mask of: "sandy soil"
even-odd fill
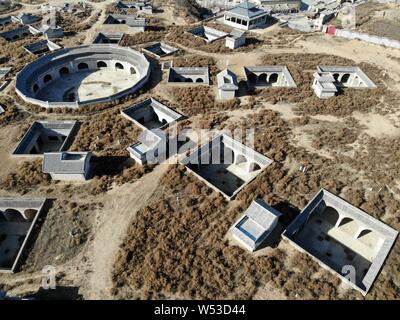
[[[82,287],[82,292],[86,292],[85,296],[89,299],[107,299],[111,298],[110,290],[112,286],[111,274],[115,257],[119,247],[123,240],[126,233],[127,229],[135,215],[145,204],[147,199],[153,194],[158,185],[158,181],[165,172],[168,167],[167,165],[159,165],[155,170],[136,182],[132,184],[116,187],[107,194],[104,200],[105,206],[100,215],[94,232],[95,236],[93,242],[89,250],[92,254],[91,259],[92,272],[88,282],[87,287]]]

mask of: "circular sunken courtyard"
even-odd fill
[[[41,57],[28,65],[16,76],[16,91],[25,101],[34,104],[47,108],[56,107],[75,107],[88,104],[99,103],[116,99],[135,92],[141,88],[148,79],[150,72],[150,65],[144,55],[132,49],[114,45],[92,44],[93,45],[73,48],[62,49]]]

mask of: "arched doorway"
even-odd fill
[[[202,78],[198,78],[196,81],[196,83],[203,83],[204,82]]]
[[[63,76],[69,74],[69,69],[66,67],[62,67],[59,71],[60,76]]]
[[[341,79],[341,83],[346,84],[348,81],[350,77],[350,74],[344,74]]]
[[[115,68],[118,69],[123,70],[124,68],[122,64],[118,62],[115,64]]]
[[[249,164],[249,172],[253,172],[256,171],[261,170],[261,168],[259,164],[257,163],[253,162]]]
[[[255,84],[257,81],[257,76],[253,73],[252,73],[248,75],[248,80],[250,84]]]
[[[102,61],[98,61],[97,63],[97,67],[100,68],[106,68],[107,66],[106,62]]]
[[[50,82],[52,80],[52,76],[50,74],[46,74],[43,79],[43,82],[46,83]]]
[[[247,162],[247,160],[245,156],[241,154],[239,154],[236,156],[235,163],[236,165]]]
[[[134,67],[131,67],[130,70],[131,75],[132,74],[136,74],[137,73]]]
[[[24,217],[28,220],[30,221],[34,219],[37,213],[37,210],[33,209],[26,209],[24,212]]]
[[[329,223],[330,225],[335,226],[339,218],[339,214],[336,209],[333,208],[329,206],[328,206],[322,211],[321,215],[324,220],[325,221]]]
[[[334,73],[333,76],[334,79],[337,83],[339,79],[339,74],[338,73]]]
[[[271,74],[269,78],[269,81],[272,85],[272,83],[276,83],[278,80],[278,74],[276,73],[272,73],[274,74]]]
[[[267,85],[267,74],[263,73],[264,74],[260,74],[258,78],[258,85],[262,85],[263,86]]]
[[[343,218],[339,224],[338,228],[344,232],[352,236],[353,237],[355,237],[357,230],[358,232],[359,227],[358,223],[351,218],[346,217],[344,218]]]
[[[89,67],[87,63],[81,62],[83,63],[79,63],[78,66],[78,70],[82,70],[89,69]]]
[[[6,209],[3,214],[4,214],[4,216],[8,222],[24,222],[25,220],[22,215],[21,212],[15,209]]]

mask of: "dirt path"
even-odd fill
[[[167,169],[168,165],[158,165],[152,172],[147,174],[141,179],[134,183],[112,189],[105,200],[105,207],[101,212],[102,216],[100,217],[94,239],[88,255],[92,257],[92,272],[88,282],[88,288],[81,288],[86,299],[107,299],[111,298],[110,290],[112,287],[112,281],[111,276],[115,259],[118,252],[118,249],[126,234],[129,226],[136,214],[146,203],[157,187],[160,179]]]

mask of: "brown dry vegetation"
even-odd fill
[[[127,155],[125,149],[135,141],[139,135],[140,131],[134,124],[120,115],[120,111],[117,109],[94,116],[82,123],[78,133],[70,150],[77,151],[82,150],[95,152],[99,156],[123,156]]]
[[[206,9],[201,7],[195,0],[173,0],[171,4],[172,4],[173,8],[173,15],[185,18],[188,22],[192,22],[197,21],[202,19],[202,15],[208,12],[207,11]]]
[[[22,46],[35,42],[40,39],[38,35],[31,35],[23,39],[17,41],[9,42],[2,38],[0,38],[0,54],[3,58],[1,62],[0,61],[0,66],[12,67],[11,74],[14,75],[27,64],[33,61],[37,58],[36,56],[27,52]]]
[[[181,56],[177,57],[174,61],[174,67],[208,67],[209,69],[209,74],[211,82],[215,82],[216,80],[216,76],[220,70],[219,71],[216,65],[216,61],[211,57],[204,56],[195,54],[188,54],[190,55]]]
[[[98,20],[99,14],[96,14],[91,17],[93,10],[92,6],[87,5],[84,8],[82,4],[74,4],[71,13],[67,12],[56,12],[56,21],[57,25],[62,26],[66,32],[73,32],[75,33],[80,32],[87,30]]]
[[[288,298],[323,299],[335,299],[339,298],[362,299],[361,295],[353,289],[340,294],[338,288],[340,282],[336,276],[324,271],[306,256],[299,253],[294,256],[287,256],[283,253],[285,244],[281,242],[277,248],[270,248],[265,256],[255,257],[236,247],[229,245],[223,238],[233,222],[255,198],[261,198],[284,214],[282,223],[289,223],[321,187],[343,196],[346,200],[398,229],[400,219],[395,215],[399,210],[399,204],[388,189],[367,192],[362,180],[375,181],[389,181],[398,170],[399,156],[386,148],[395,141],[389,140],[376,150],[376,156],[370,158],[371,152],[351,158],[337,154],[331,160],[294,146],[290,143],[290,132],[289,123],[285,121],[274,111],[262,110],[231,127],[255,128],[255,149],[276,161],[265,170],[238,194],[236,200],[227,204],[224,199],[190,174],[182,166],[172,166],[146,208],[140,211],[131,226],[115,266],[114,277],[115,287],[113,291],[116,296],[126,298],[138,297],[135,292],[141,292],[140,298],[159,298],[173,296],[188,298],[253,298],[260,287],[271,286]],[[372,298],[396,298],[400,254],[396,247],[372,291]],[[333,147],[351,142],[354,138],[351,132],[349,139],[337,135],[334,142],[326,142]],[[306,173],[286,168],[284,164],[307,165]],[[293,120],[290,125],[301,126],[311,123],[307,118]]]
[[[172,88],[169,90],[174,100],[179,101],[178,110],[182,113],[188,116],[200,115],[201,114],[206,115],[217,111],[238,109],[240,105],[240,101],[237,99],[224,102],[216,102],[214,94],[212,90],[208,87],[192,87],[185,88]]]
[[[150,31],[152,30],[144,32],[139,32],[131,35],[125,34],[120,43],[121,46],[133,46],[144,43],[163,40],[165,36],[168,33],[164,30],[158,31]]]
[[[203,40],[185,31],[196,26],[191,26],[190,28],[186,27],[173,27],[170,31],[166,37],[166,40],[173,42],[188,48],[196,48],[196,50],[212,53],[223,53],[244,52],[248,52],[266,43],[265,41],[254,36],[247,37],[245,45],[237,49],[233,50],[230,49],[225,46],[225,38],[214,41],[210,43],[207,43]],[[210,27],[218,29],[225,32],[230,32],[230,28],[224,28],[219,24],[210,24]]]
[[[4,126],[23,119],[25,118],[25,114],[20,110],[16,107],[14,102],[10,97],[4,96],[0,96],[0,106],[1,104],[5,111],[4,113],[0,115],[0,127]]]
[[[1,180],[1,187],[7,190],[13,190],[24,194],[39,186],[47,186],[51,184],[51,179],[49,175],[42,173],[42,160],[32,160],[24,162],[15,169],[15,171],[7,175],[3,182]]]

